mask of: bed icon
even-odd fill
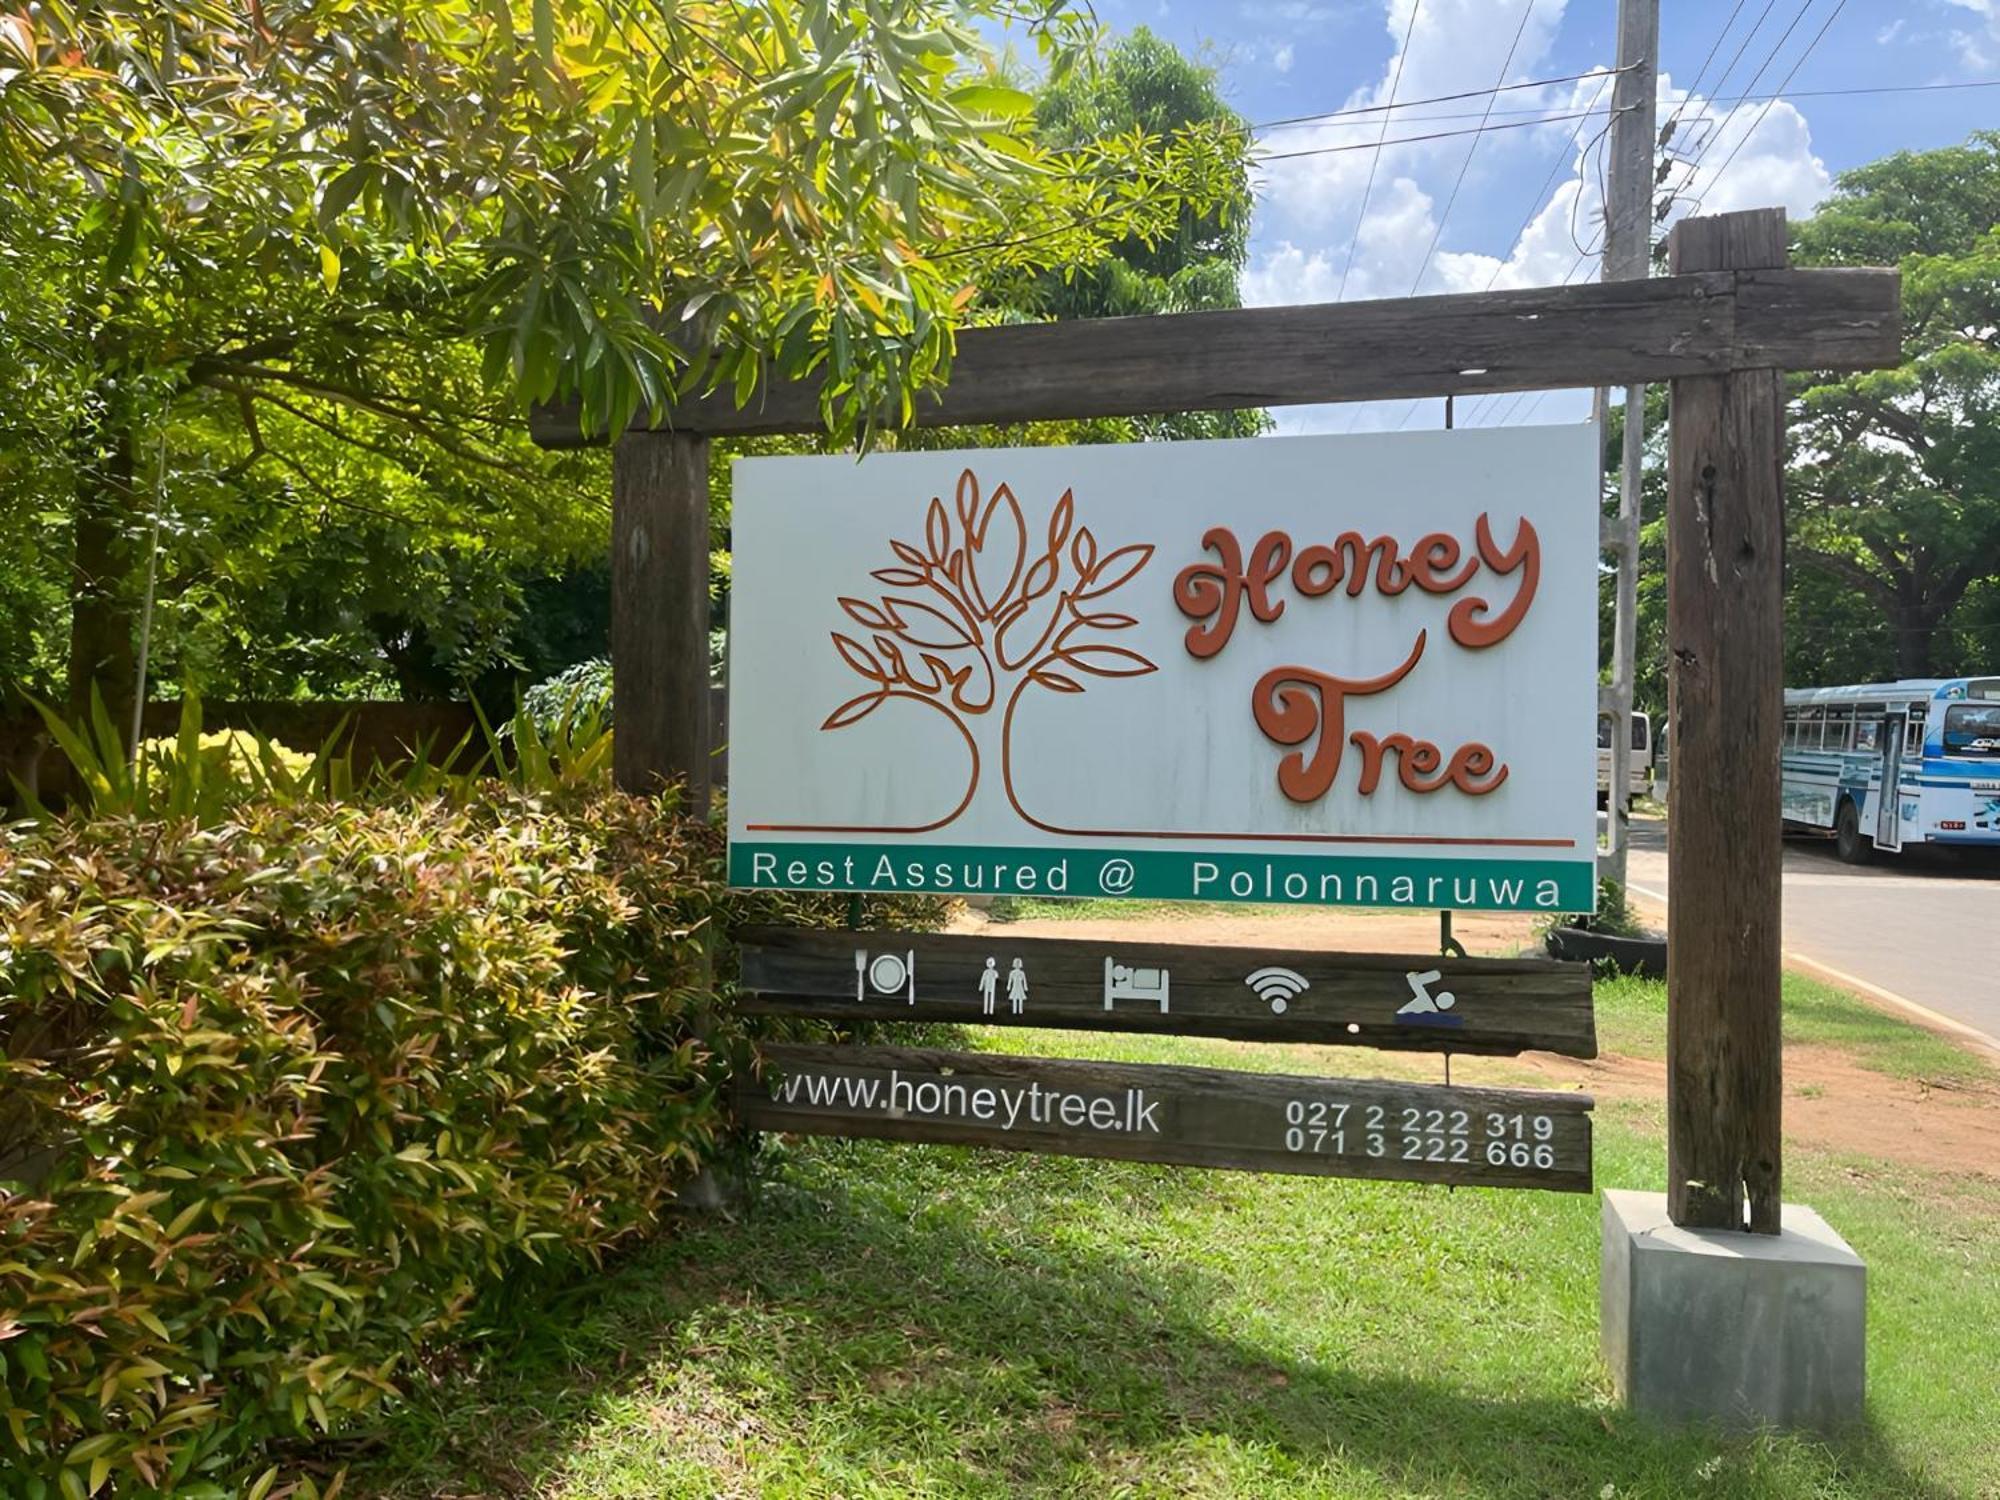
[[[1141,967],[1120,964],[1110,957],[1104,959],[1104,1010],[1114,1010],[1114,1000],[1157,1001],[1159,1014],[1169,1013],[1170,974],[1164,967]]]

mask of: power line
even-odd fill
[[[1433,235],[1412,284],[1410,296],[1415,296],[1439,244],[1472,161],[1488,124],[1488,119],[1484,119],[1469,143],[1443,212],[1434,229]],[[1502,81],[1506,77],[1535,5],[1535,0],[1527,0],[1519,24],[1504,58],[1498,76]],[[1499,89],[1497,85],[1495,92],[1488,96],[1488,114]]]
[[[1802,0],[1799,8],[1788,25],[1766,55],[1745,89],[1746,97],[1755,91],[1756,86],[1811,6],[1813,0]],[[1730,124],[1743,107],[1743,101],[1739,100],[1696,150],[1690,162],[1690,183],[1693,173],[1726,132]]]
[[[1255,131],[1311,125],[1355,116],[1419,108],[1432,104],[1450,102],[1583,80],[1597,75],[1602,70],[1592,69],[1583,72],[1498,85],[1494,88],[1471,90],[1396,103],[1351,107],[1259,123],[1248,127]]]
[[[1905,85],[1860,86],[1770,93],[1714,96],[1705,100],[1705,109],[1741,103],[1759,103],[1782,97],[1796,99],[1910,94],[2000,87],[2000,79]],[[1531,108],[1455,111],[1401,117],[1397,123],[1404,124],[1483,119],[1489,114],[1497,118],[1535,118],[1543,122],[1576,117],[1572,114],[1549,115],[1545,107]],[[1273,122],[1269,125],[1246,127],[1251,130],[1301,128],[1324,119],[1314,115],[1290,122]],[[1612,69],[1579,75],[1583,78],[1599,77],[1607,81],[1599,90],[1596,99],[1601,99],[1604,87],[1618,75]],[[1357,120],[1348,125],[1328,120],[1327,128],[1349,128],[1375,122]],[[1682,100],[1682,108],[1694,101],[1690,98]],[[1474,91],[1476,96],[1487,91]]]
[[[1716,183],[1728,169],[1749,139],[1754,135],[1774,106],[1778,96],[1782,96],[1785,87],[1815,49],[1844,8],[1848,0],[1838,0],[1820,28],[1793,64],[1779,88],[1778,95],[1764,106],[1750,127],[1738,141],[1722,164],[1710,178],[1706,190],[1712,191]]]
[[[1362,142],[1262,154],[1254,159],[1259,163],[1366,150],[1379,151],[1382,147],[1472,136],[1505,130],[1514,130],[1592,116],[1597,111],[1585,110],[1536,117],[1531,119],[1471,128],[1429,133],[1383,140],[1374,143]],[[1364,208],[1368,195],[1364,193]]]
[[[1513,247],[1517,246],[1542,206],[1562,168],[1572,160],[1587,124],[1616,75],[1612,72],[1606,72],[1596,94],[1573,132],[1568,144],[1552,163],[1551,168],[1533,197],[1521,223],[1509,241],[1508,254],[1498,259],[1484,289],[1491,291],[1511,257]],[[1498,403],[1498,396],[1489,395],[1481,398],[1466,410],[1467,419],[1471,418],[1480,400],[1490,412]]]
[[[1717,35],[1695,76],[1689,85],[1681,103],[1660,133],[1659,140],[1662,146],[1669,140],[1688,102],[1694,97],[1707,70],[1742,10],[1746,0],[1737,0],[1722,30]]]
[[[1730,60],[1716,80],[1716,87],[1718,91],[1722,88],[1774,7],[1776,0],[1767,0],[1757,19],[1745,36]]]
[[[1385,112],[1369,171],[1355,230],[1349,248],[1335,301],[1342,300],[1356,254],[1381,156],[1381,152],[1391,116]],[[1421,0],[1414,0],[1401,47],[1398,53],[1388,101],[1393,106],[1407,58],[1417,18],[1421,8]],[[1317,153],[1293,153],[1299,155]]]

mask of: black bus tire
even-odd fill
[[[1853,865],[1862,865],[1871,862],[1875,852],[1873,841],[1860,829],[1858,808],[1853,800],[1844,798],[1840,803],[1836,815],[1834,836],[1837,856],[1842,862]]]

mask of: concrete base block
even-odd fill
[[[1781,1235],[1683,1229],[1670,1223],[1664,1194],[1607,1190],[1602,1204],[1601,1347],[1620,1395],[1634,1412],[1673,1422],[1708,1421],[1739,1429],[1761,1426],[1833,1430],[1862,1418],[1865,1379],[1865,1264],[1815,1211],[1784,1204]]]

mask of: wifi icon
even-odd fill
[[[1292,969],[1274,966],[1268,966],[1249,973],[1244,982],[1263,1000],[1268,1002],[1274,1014],[1283,1014],[1291,1001],[1310,987],[1307,979]]]

